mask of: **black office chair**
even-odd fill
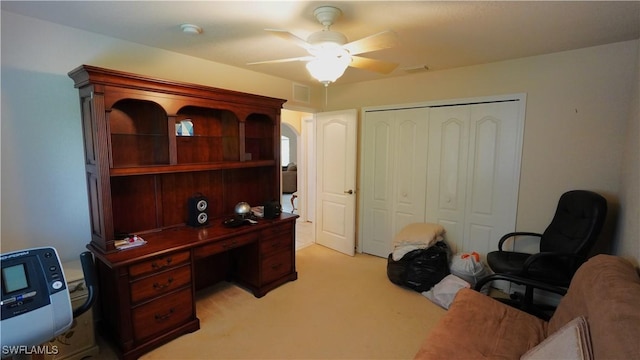
[[[498,251],[487,253],[487,263],[494,273],[480,280],[475,287],[477,291],[487,283],[494,280],[505,280],[525,286],[525,295],[519,299],[515,296],[511,304],[542,318],[549,318],[549,313],[540,311],[533,303],[533,292],[536,288],[564,295],[574,274],[580,265],[586,260],[602,229],[607,211],[607,204],[605,198],[594,192],[583,190],[573,190],[565,193],[560,197],[555,214],[550,224],[542,234],[530,232],[513,232],[505,235],[499,240]],[[519,236],[529,236],[540,237],[539,248],[540,252],[535,254],[507,251],[503,249],[503,244],[510,238],[517,240]]]

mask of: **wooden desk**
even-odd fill
[[[132,359],[183,334],[200,328],[194,302],[196,291],[223,279],[234,280],[260,297],[283,283],[297,278],[295,266],[295,215],[284,215],[274,220],[262,220],[259,224],[232,229],[223,228],[222,219],[239,202],[258,204],[280,198],[281,171],[280,150],[280,112],[286,100],[193,84],[154,78],[83,64],[69,73],[79,94],[84,144],[84,154],[91,232],[90,250],[95,254],[100,298],[102,331],[116,341],[122,358]],[[206,209],[211,225],[203,228],[184,227],[192,215],[190,200],[196,195],[209,199]],[[138,234],[149,243],[141,247],[120,251],[116,250],[115,240],[121,234]],[[190,122],[193,130],[188,136],[175,130],[185,122]]]
[[[105,254],[89,246],[96,258],[102,324],[100,329],[117,343],[123,359],[136,359],[143,354],[179,336],[199,329],[199,321],[196,316],[195,291],[223,280],[234,281],[253,292],[256,297],[261,297],[271,290],[287,282],[297,279],[295,263],[295,221],[298,215],[282,214],[279,218],[272,220],[259,220],[258,224],[229,229],[221,225],[222,219],[213,219],[210,226],[200,228],[178,227],[141,235],[148,243],[141,247]]]

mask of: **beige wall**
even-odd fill
[[[622,163],[623,162],[621,180],[620,205],[623,210],[618,223],[618,236],[621,240],[616,244],[615,253],[631,259],[635,259],[637,265],[640,261],[640,242],[639,238],[640,230],[640,58],[638,56],[635,77],[632,72],[629,74],[632,79],[636,78],[634,88],[631,93],[632,105],[629,114],[625,140],[625,146]],[[640,54],[640,42],[638,42],[638,49]]]
[[[20,69],[29,72],[63,75],[79,65],[86,64],[171,80],[199,84],[285,99],[289,100],[285,107],[306,108],[319,108],[322,100],[322,89],[311,89],[311,104],[292,101],[293,82],[287,80],[176,53],[104,36],[2,11],[2,48],[7,50],[2,52],[2,65],[7,71]]]
[[[516,229],[521,230],[542,231],[551,219],[559,196],[566,190],[580,188],[594,190],[604,195],[609,201],[611,214],[607,227],[607,239],[613,239],[617,213],[622,210],[621,217],[637,210],[637,201],[634,208],[620,210],[621,173],[633,160],[628,158],[623,166],[622,160],[625,144],[635,139],[635,154],[637,154],[637,130],[627,137],[628,128],[638,121],[638,115],[630,116],[634,91],[637,86],[638,40],[608,45],[502,62],[349,85],[332,84],[329,89],[329,110],[461,98],[469,98],[503,94],[526,93],[527,101],[519,200]],[[630,246],[618,244],[617,249],[638,247],[639,237],[636,231],[616,240]],[[600,251],[608,251],[611,246],[604,246]],[[638,257],[637,250],[629,250]],[[635,191],[637,197],[637,177]]]
[[[302,120],[301,120],[304,116],[308,116],[309,113],[302,112],[290,110],[284,110],[282,112],[281,117],[281,121],[289,125],[294,128],[298,135],[302,130]]]
[[[292,85],[289,81],[49,23],[1,11],[2,60],[1,185],[1,252],[34,246],[55,245],[64,259],[76,258],[89,240],[89,226],[82,154],[82,137],[77,93],[66,73],[80,64],[88,64],[180,81],[190,82],[287,99],[291,98]],[[617,206],[623,186],[626,195],[638,197],[637,165],[630,175],[621,175],[637,153],[638,133],[625,142],[628,128],[638,128],[638,111],[631,112],[631,100],[637,76],[629,77],[638,70],[638,40],[598,47],[498,63],[352,85],[332,84],[329,89],[329,110],[512,93],[527,93],[527,108],[517,229],[536,230],[547,224],[560,193],[569,188],[589,188],[603,193]],[[622,208],[625,240],[615,248],[638,258],[638,202],[636,198],[634,211]],[[324,108],[323,89],[313,87],[311,104],[286,103],[285,108]],[[622,160],[625,148],[631,155]],[[293,120],[294,127],[299,129],[300,124]]]

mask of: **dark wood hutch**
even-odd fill
[[[200,329],[195,307],[195,291],[225,279],[235,281],[260,297],[279,285],[297,278],[295,263],[295,215],[283,214],[275,219],[261,219],[255,224],[231,229],[223,226],[222,220],[232,215],[236,202],[245,201],[254,206],[280,198],[280,113],[284,100],[197,85],[161,80],[123,72],[83,65],[68,73],[79,90],[84,138],[86,171],[92,238],[88,247],[95,256],[98,279],[102,331],[116,342],[123,359],[135,359],[144,353],[183,334]],[[209,225],[200,227],[187,227],[188,199],[196,194],[208,198]],[[115,241],[129,234],[139,234],[148,244],[127,250],[116,250]],[[193,125],[193,133],[185,137],[175,129],[185,121]]]

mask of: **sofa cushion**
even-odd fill
[[[505,305],[494,299],[470,289],[461,289],[457,294],[455,299],[448,311],[429,334],[416,355],[415,359],[516,359],[523,355],[527,350],[537,345],[544,339],[547,332],[547,323],[539,318]]]
[[[628,359],[636,357],[640,354],[640,291],[640,278],[636,269],[627,261],[620,257],[608,255],[596,255],[580,267],[573,278],[567,293],[562,299],[548,325],[548,333],[553,333],[573,319],[579,316],[583,316],[587,318],[591,335],[594,358],[600,359]]]

